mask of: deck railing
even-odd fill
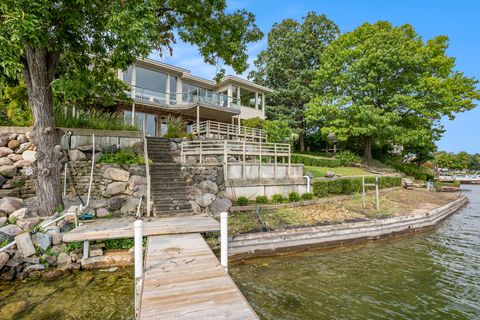
[[[208,140],[206,141],[198,140],[196,141],[183,141],[181,145],[181,155],[182,163],[205,163],[207,157],[216,156],[224,166],[224,178],[228,181],[228,164],[241,164],[243,168],[242,173],[243,179],[245,179],[246,173],[246,165],[255,164],[259,166],[260,176],[261,178],[262,166],[274,164],[275,176],[277,172],[277,164],[282,164],[287,165],[287,177],[290,178],[291,166],[291,144],[252,142],[225,140]],[[236,160],[229,160],[234,157]]]
[[[197,125],[196,123],[192,124],[192,135],[200,135],[210,137],[221,138],[229,140],[234,139],[239,139],[256,142],[261,142],[265,143],[267,139],[267,135],[264,130],[231,124],[212,121],[205,121]]]

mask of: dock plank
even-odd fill
[[[206,216],[197,215],[195,216],[169,217],[165,218],[144,218],[143,232],[145,236],[165,235],[170,234],[193,233],[219,231],[220,227],[219,223],[214,219]],[[64,242],[82,241],[89,240],[88,241],[126,238],[133,238],[134,233],[133,228],[134,218],[121,218],[119,219],[108,219],[96,221],[82,225],[67,233],[63,237]]]
[[[253,319],[259,319],[238,288],[221,265],[201,235],[197,233],[184,234],[153,236],[148,238],[145,266],[143,292],[140,313],[140,319],[240,319],[244,320]]]

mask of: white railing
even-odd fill
[[[231,164],[242,164],[243,168],[242,173],[243,179],[245,179],[246,173],[246,164],[255,164],[259,165],[260,177],[262,176],[262,166],[274,164],[275,176],[277,176],[277,163],[288,164],[287,177],[290,178],[291,168],[291,144],[275,143],[250,142],[244,141],[222,140],[210,140],[204,141],[198,140],[196,141],[183,141],[181,145],[181,157],[182,163],[199,163],[205,163],[206,158],[210,156],[215,156],[220,159],[224,167],[224,175],[225,181],[228,180],[228,166]],[[228,160],[231,158],[235,158],[235,160]]]
[[[197,125],[197,123],[192,124],[192,135],[204,135],[208,137],[212,136],[221,137],[229,140],[233,138],[239,138],[249,140],[249,141],[266,142],[267,138],[267,134],[264,130],[231,124],[212,121],[204,121]]]

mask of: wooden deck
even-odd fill
[[[143,232],[144,236],[163,235],[169,234],[192,233],[219,231],[220,227],[219,223],[214,219],[210,217],[202,216],[195,216],[170,217],[166,218],[144,218]],[[66,233],[63,237],[64,242],[101,240],[125,238],[133,238],[134,234],[133,228],[134,218],[109,219],[101,220],[85,224],[76,228],[70,232]]]
[[[200,234],[194,233],[190,234],[154,236],[148,238],[145,266],[143,293],[140,309],[140,319],[144,320],[157,319],[221,319],[238,320],[259,319],[233,281],[220,264],[218,260]]]

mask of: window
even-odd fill
[[[228,90],[226,90],[220,93],[220,100],[221,100],[220,102],[221,106],[226,107],[228,107]]]
[[[261,110],[263,109],[263,102],[262,104],[264,97],[264,95],[262,94],[258,94],[258,109]]]
[[[242,88],[240,88],[240,101],[242,106],[248,106],[246,107],[256,108],[256,105],[255,92]]]
[[[145,129],[146,127],[145,133],[147,136],[151,136],[155,137],[156,135],[157,123],[157,116],[153,114],[151,114],[140,112],[135,112],[135,125],[138,129],[143,131],[144,124],[145,122]],[[124,111],[124,121],[127,123],[131,123],[132,116],[132,112],[130,111]]]
[[[176,104],[177,96],[176,98],[177,88],[177,77],[173,76],[171,76],[169,77],[170,85],[170,104],[172,105]]]
[[[136,90],[137,98],[144,100],[148,100],[153,102],[166,103],[165,99],[166,97],[166,88],[167,74],[140,67],[136,67]]]
[[[130,66],[126,69],[128,70],[123,71],[123,81],[124,81],[129,84],[133,83],[132,82],[132,66]]]
[[[196,102],[197,96],[199,91],[199,87],[196,86],[188,83],[183,82],[182,85],[182,93],[183,101],[186,102],[193,103],[191,102]]]
[[[238,87],[233,85],[232,86],[232,96],[234,100],[236,100],[238,96]]]

